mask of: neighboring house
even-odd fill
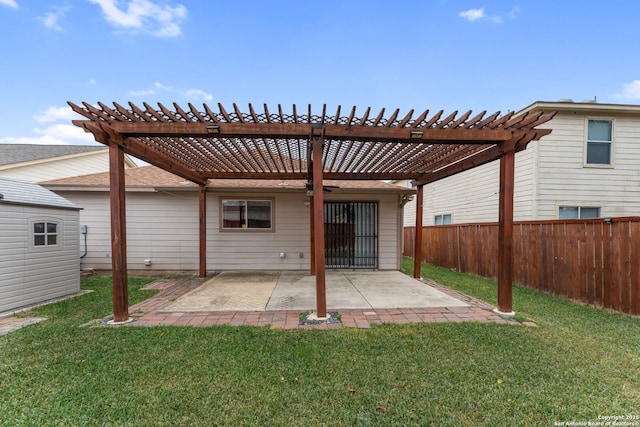
[[[557,111],[557,116],[540,127],[554,129],[551,134],[529,144],[528,148],[516,154],[514,212],[514,220],[544,220],[578,218],[629,216],[640,216],[640,105],[603,104],[594,102],[539,102],[530,105],[517,114],[533,111]],[[425,226],[452,223],[494,222],[498,220],[499,162],[496,161],[424,186],[424,201],[423,222]],[[405,208],[405,226],[415,225],[415,202],[410,202]]]
[[[108,171],[109,167],[109,153],[107,147],[100,145],[92,146],[58,145],[5,144],[0,144],[0,176],[19,179],[34,182]],[[136,163],[126,155],[125,160],[125,167],[135,167]]]
[[[210,180],[207,189],[207,270],[254,269],[293,270],[310,269],[310,208],[304,181],[244,180]],[[198,185],[152,166],[129,169],[125,171],[126,192],[128,268],[132,270],[173,270],[184,271],[199,270],[199,244]],[[412,190],[379,181],[326,181],[325,208],[327,268],[359,268],[393,270],[401,268],[403,204]],[[44,186],[83,207],[81,223],[87,226],[86,255],[82,260],[82,268],[111,270],[111,249],[109,195],[109,173],[102,173],[45,182]]]
[[[80,289],[79,216],[80,208],[71,202],[38,185],[24,181],[0,177],[0,313],[78,293]]]

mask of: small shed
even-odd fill
[[[75,294],[80,293],[79,222],[79,207],[66,199],[34,183],[4,177],[0,177],[0,313],[14,311],[18,309]]]

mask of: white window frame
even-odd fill
[[[245,198],[241,197],[220,197],[220,219],[219,230],[222,232],[238,232],[247,233],[275,232],[275,200],[272,198],[255,198],[249,197]],[[248,209],[248,202],[268,202],[270,206],[270,228],[250,228],[248,225],[248,216],[245,210],[245,217],[246,227],[224,227],[224,206],[225,202],[245,202],[245,209]]]
[[[615,145],[616,135],[615,137],[616,129],[614,118],[608,117],[586,117],[585,122],[584,145],[584,151],[583,166],[590,168],[613,168],[615,161]],[[609,151],[610,161],[608,164],[596,163],[588,163],[588,155],[589,143],[607,143],[607,141],[589,140],[589,123],[592,121],[606,121],[611,122],[611,141],[609,141]]]
[[[575,205],[569,204],[563,204],[558,206],[558,219],[587,219],[602,218],[602,207],[600,206]],[[563,208],[578,208],[578,218],[560,218],[560,210]],[[580,212],[584,209],[598,209],[598,216],[596,217],[583,218]]]
[[[434,225],[447,225],[452,224],[452,215],[453,214],[449,213],[447,214],[443,214],[435,215],[434,218]],[[449,222],[445,222],[445,218],[446,218],[448,217]],[[438,218],[440,218],[441,222],[439,224],[438,222]]]

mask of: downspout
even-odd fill
[[[87,231],[88,227],[85,225],[80,227],[80,231],[84,236],[84,252],[80,257],[80,259],[82,259],[86,256],[88,252],[87,241]]]

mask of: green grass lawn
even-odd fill
[[[568,421],[597,422],[599,416],[640,415],[640,320],[589,308],[521,288],[514,288],[514,308],[517,313],[536,322],[538,327],[468,323],[442,323],[375,326],[369,330],[275,330],[247,327],[158,327],[82,328],[78,326],[111,313],[110,277],[84,279],[83,288],[95,291],[82,297],[41,308],[31,313],[50,319],[0,337],[0,425],[57,426],[100,425],[134,426],[287,425],[447,425],[456,426],[545,425]],[[496,284],[491,281],[426,265],[422,276],[495,304]],[[129,293],[132,304],[152,295],[139,289],[148,279],[131,279]]]

